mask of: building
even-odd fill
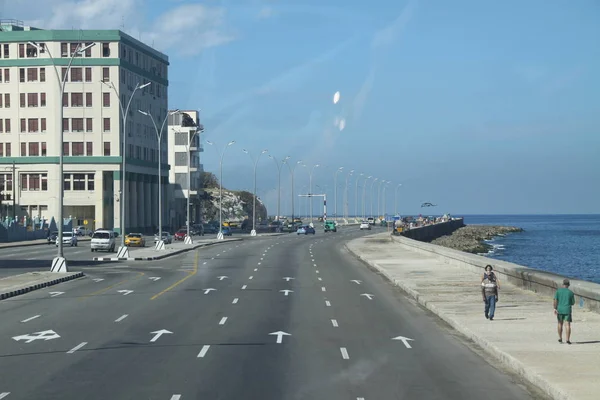
[[[71,217],[74,225],[85,225],[90,229],[101,227],[120,229],[120,218],[122,145],[123,133],[127,131],[126,176],[126,230],[150,232],[158,225],[158,144],[154,127],[149,117],[138,113],[137,109],[149,112],[159,122],[168,114],[168,57],[118,30],[45,30],[25,26],[18,20],[1,20],[0,26],[0,174],[4,195],[0,209],[3,219],[14,205],[18,216],[43,217],[47,219],[58,216],[59,184],[64,186],[64,218]],[[168,193],[168,166],[166,162],[166,145],[163,145],[163,193]],[[151,84],[135,93],[126,116],[127,126],[122,123],[123,112],[137,84]],[[60,145],[64,151],[64,176],[60,177],[58,164]],[[64,84],[64,93],[61,98],[61,82],[74,52],[72,64]],[[65,114],[60,122],[60,106]],[[61,128],[64,133],[63,144],[59,133]],[[84,51],[75,53],[82,46]]]
[[[188,196],[190,200],[190,223],[201,223],[201,197],[202,193],[201,176],[204,167],[200,163],[200,154],[203,150],[200,136],[203,131],[203,125],[199,122],[199,111],[171,111],[168,122],[169,149],[168,154],[168,162],[171,167],[169,174],[169,180],[172,186],[173,201],[171,205],[171,224],[175,229],[186,225],[188,215],[186,211]],[[188,160],[190,164],[190,173],[188,177]]]

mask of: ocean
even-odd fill
[[[465,224],[502,225],[524,228],[524,232],[510,234],[487,242],[495,248],[485,256],[492,258],[503,260],[541,270],[547,271],[573,278],[600,283],[600,215],[464,215]]]

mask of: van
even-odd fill
[[[92,236],[90,247],[92,252],[100,250],[104,250],[110,252],[115,252],[115,232],[108,230],[96,230]]]

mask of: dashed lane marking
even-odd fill
[[[208,351],[210,347],[210,345],[204,345],[199,353],[198,352],[197,358],[203,358],[206,354]]]
[[[229,317],[222,317],[222,318],[219,323],[219,325],[224,325],[226,322],[228,318]]]
[[[28,322],[37,318],[41,316],[42,315],[36,315],[34,316],[23,320],[20,322],[24,323]]]
[[[234,298],[232,302],[232,304],[237,304],[239,299],[238,298]]]
[[[342,353],[342,358],[347,360],[348,358],[349,360],[349,355],[346,348],[345,347],[341,347],[340,349],[341,355]]]
[[[339,326],[337,320],[335,319],[333,319],[331,320],[333,327],[337,327]]]
[[[332,306],[331,305],[330,301],[325,301],[326,306],[328,307]]]
[[[123,315],[114,321],[115,322],[120,322],[129,316],[127,315],[129,314],[125,314]]]
[[[87,345],[87,342],[83,342],[73,348],[66,353],[68,354],[72,354],[86,345]]]

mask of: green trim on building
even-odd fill
[[[60,41],[71,42],[83,41],[96,42],[122,42],[151,57],[168,65],[168,56],[156,50],[151,47],[119,30],[41,30],[3,32],[0,36],[0,43],[37,41],[42,42],[56,42]]]
[[[168,80],[165,79],[152,74],[124,60],[117,58],[75,58],[73,61],[72,66],[78,67],[93,66],[118,66],[131,71],[149,80],[168,86]],[[0,67],[41,67],[57,65],[66,67],[69,63],[69,58],[55,58],[53,63],[51,58],[26,58],[24,59],[0,59]]]
[[[122,162],[122,158],[119,156],[64,156],[64,164],[117,164],[120,166]],[[0,157],[0,165],[8,165],[14,163],[19,165],[24,164],[58,164],[59,160],[59,156],[47,156],[43,157]],[[135,159],[127,159],[127,165],[158,169],[158,164],[159,163]],[[170,166],[169,164],[163,164],[162,169],[163,173],[168,173]]]

